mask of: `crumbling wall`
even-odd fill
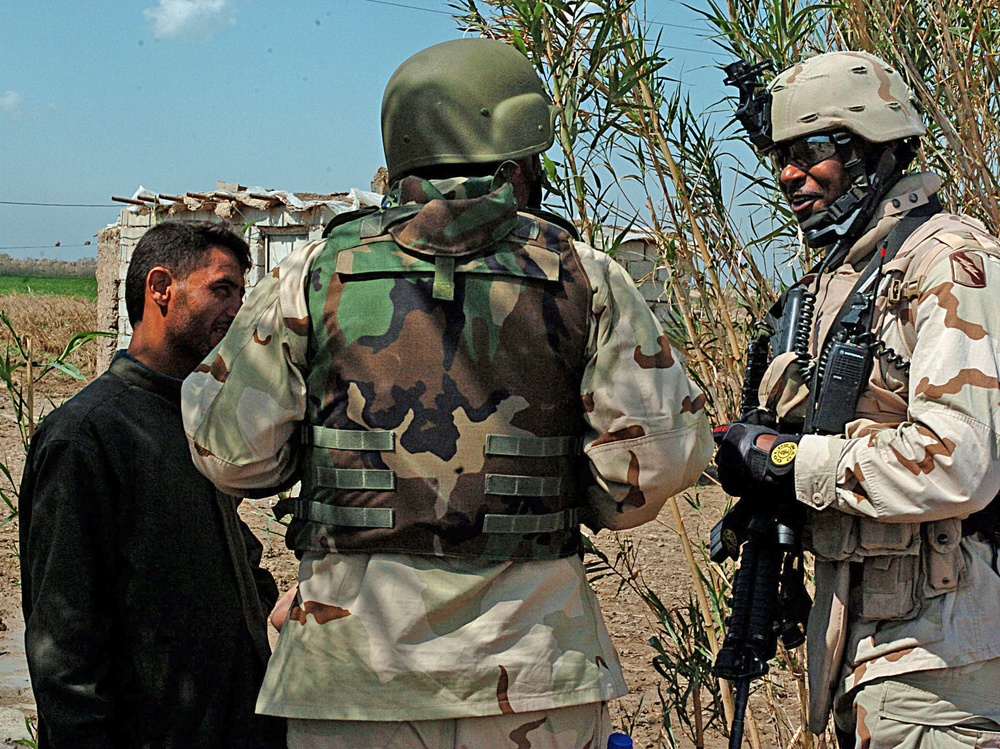
[[[103,372],[109,365],[117,346],[117,337],[119,325],[118,315],[120,247],[121,228],[115,225],[98,231],[97,273],[96,271],[98,297],[97,326],[99,330],[114,333],[114,337],[96,339],[94,343],[98,348],[97,361],[98,372]]]

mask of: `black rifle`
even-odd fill
[[[711,532],[711,558],[718,563],[730,557],[740,561],[734,576],[726,634],[712,670],[714,676],[733,682],[735,689],[734,713],[729,742],[730,749],[740,749],[751,682],[769,672],[768,662],[776,653],[778,637],[788,649],[801,645],[805,639],[803,628],[812,604],[803,581],[803,557],[800,533],[804,510],[790,506],[769,507],[766,497],[744,496]]]
[[[714,676],[733,682],[735,689],[734,712],[729,744],[730,749],[741,747],[751,682],[767,673],[769,660],[776,654],[778,638],[789,649],[799,646],[806,640],[803,630],[812,602],[805,588],[801,534],[805,508],[792,500],[746,494],[711,531],[710,558],[719,564],[729,557],[740,562],[733,579],[726,634],[712,670]],[[760,330],[748,348],[740,421],[776,426],[774,415],[755,408],[758,387],[767,364],[771,336]],[[789,349],[802,354],[808,337],[800,334],[811,326],[811,298],[801,287],[794,287],[782,300],[786,312],[781,323],[787,334],[778,337]],[[715,429],[716,438],[721,439],[727,426]]]
[[[711,673],[735,686],[734,712],[729,744],[730,749],[741,747],[751,682],[769,672],[768,661],[775,656],[779,637],[789,650],[802,644],[811,601],[804,584],[803,553],[801,537],[805,508],[792,499],[745,494],[711,532],[710,558],[719,564],[729,557],[739,562],[733,578],[726,634]],[[769,314],[773,325],[760,328],[749,344],[739,421],[778,428],[776,415],[757,408],[757,393],[773,347],[775,355],[794,350],[805,375],[811,368],[807,349],[813,318],[814,295],[797,285],[788,291]],[[775,69],[769,59],[755,64],[740,60],[727,66],[725,84],[738,88],[739,102],[734,115],[759,153],[772,148],[771,129],[771,96],[762,75]],[[718,441],[725,434],[725,426],[714,431]]]

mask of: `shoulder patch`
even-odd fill
[[[950,255],[952,281],[960,285],[971,288],[983,288],[986,284],[986,277],[983,259],[979,255],[960,250]]]

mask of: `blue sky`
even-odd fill
[[[217,180],[291,191],[338,192],[367,187],[383,160],[378,131],[380,98],[387,78],[407,56],[431,44],[462,36],[444,0],[285,0],[103,0],[96,2],[0,0],[0,251],[11,255],[71,259],[96,255],[96,231],[117,219],[120,208],[26,206],[9,203],[111,204],[111,195],[130,196],[139,185],[166,194],[214,189]],[[646,13],[673,58],[670,73],[691,83],[710,104],[722,96],[721,74],[712,67],[719,56],[697,30],[705,25],[675,0],[647,0]]]

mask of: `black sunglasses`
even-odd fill
[[[839,148],[850,143],[852,137],[849,132],[842,132],[823,133],[804,136],[793,140],[776,144],[769,154],[775,169],[779,171],[787,165],[792,164],[800,168],[809,168],[836,155]]]

